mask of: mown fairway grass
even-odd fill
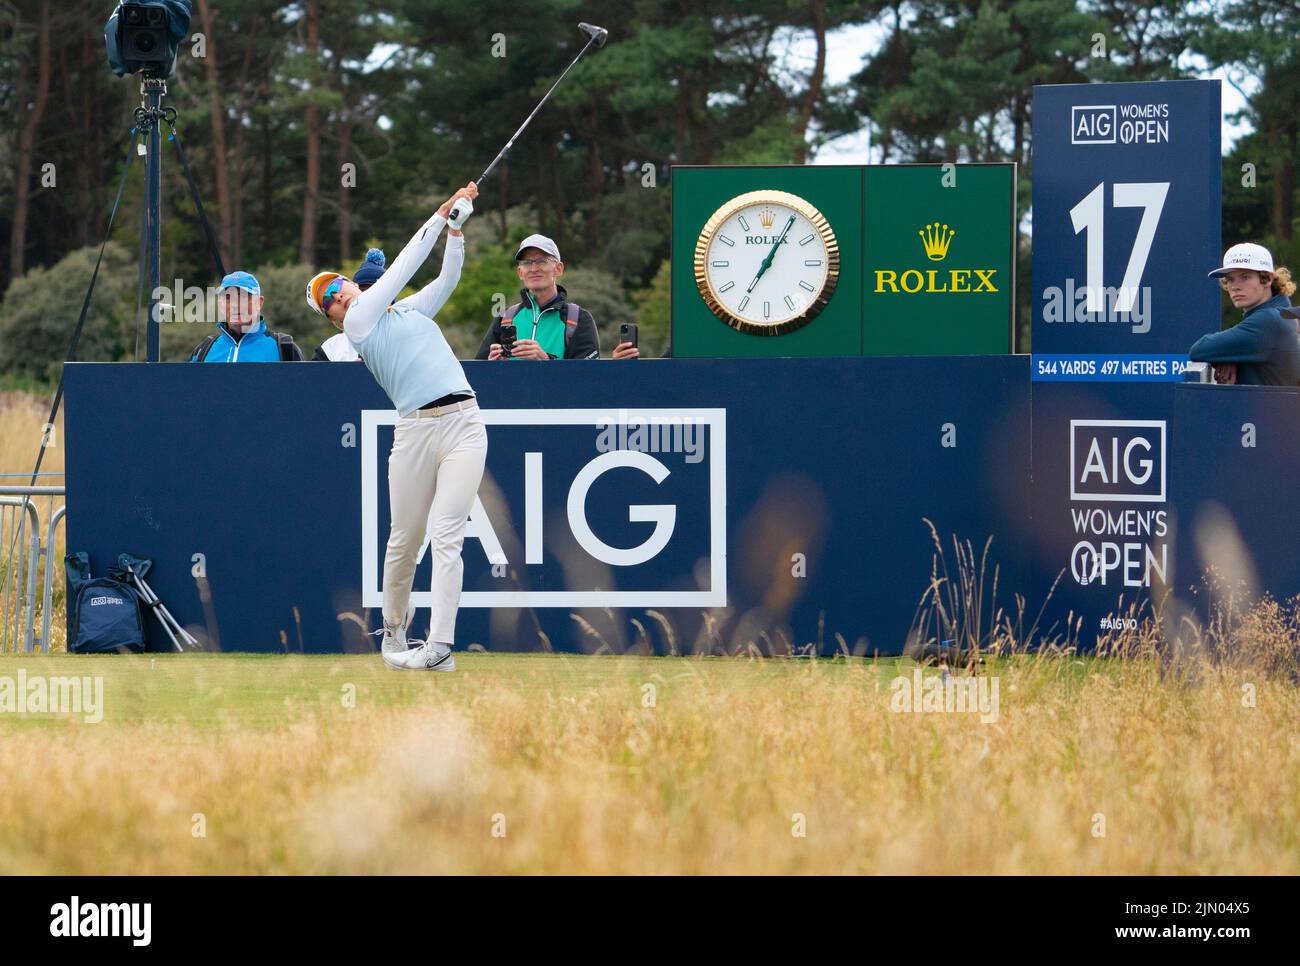
[[[1193,675],[1163,673],[1155,661],[1028,657],[994,661],[984,670],[999,682],[999,720],[985,725],[970,713],[913,714],[890,711],[890,681],[914,667],[906,660],[664,658],[460,653],[454,675],[388,672],[376,656],[193,655],[86,658],[59,656],[0,659],[0,676],[78,674],[104,677],[104,721],[0,713],[0,871],[14,873],[776,872],[1290,873],[1300,872],[1300,699],[1294,686],[1246,671],[1203,666]],[[1253,708],[1242,703],[1245,684],[1253,684]]]

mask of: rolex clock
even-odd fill
[[[833,230],[824,216],[812,205],[796,195],[778,190],[761,190],[738,195],[720,206],[704,225],[695,248],[694,275],[702,299],[719,319],[738,331],[759,335],[779,335],[797,330],[812,321],[828,303],[835,290],[839,273],[839,248]]]

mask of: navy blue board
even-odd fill
[[[1087,354],[1122,357],[1112,371],[1098,370],[1091,378],[1125,381],[1158,378],[1158,370],[1146,364],[1125,368],[1122,362],[1164,357],[1164,379],[1175,382],[1181,376],[1172,364],[1183,359],[1195,338],[1220,326],[1219,288],[1205,276],[1221,259],[1220,214],[1220,82],[1191,80],[1097,85],[1040,86],[1034,89],[1033,119],[1033,352],[1037,355]],[[1035,367],[1034,379],[1053,378]]]
[[[1208,595],[1199,591],[1205,566],[1214,563],[1231,586],[1244,577],[1281,600],[1300,594],[1300,508],[1295,497],[1295,482],[1300,479],[1300,390],[1284,388],[1188,385],[1175,387],[1174,414],[1179,431],[1175,436],[1172,460],[1179,507],[1180,533],[1173,589],[1180,599],[1198,608],[1204,617]],[[1232,573],[1221,568],[1231,561],[1231,546],[1239,542],[1245,548],[1249,564],[1245,573]]]
[[[763,628],[762,650],[819,641],[828,653],[841,635],[850,650],[898,653],[931,570],[928,516],[949,545],[953,534],[980,547],[991,534],[1005,599],[1029,579],[1019,547],[1029,539],[1029,384],[1026,357],[954,358],[592,361],[543,366],[464,365],[489,423],[488,469],[465,547],[464,595],[456,642],[504,650],[693,649],[739,650]],[[386,462],[392,436],[392,406],[362,365],[212,366],[77,363],[66,366],[68,548],[88,551],[97,574],[123,550],[155,561],[148,581],[181,622],[228,650],[329,652],[370,650],[379,618],[380,575],[388,525]],[[111,437],[95,430],[93,415],[111,407],[131,432]],[[428,559],[416,571],[416,594],[429,591]],[[205,613],[198,572],[210,590],[211,615]],[[654,417],[670,428],[636,436]],[[426,609],[416,615],[415,635],[427,628]]]
[[[1174,514],[1180,479],[1170,470],[1174,422],[1174,384],[1123,384],[1099,382],[1034,382],[1032,395],[1033,503],[1033,538],[1028,547],[1032,571],[1030,599],[1038,606],[1047,601],[1042,628],[1052,634],[1063,634],[1072,620],[1082,619],[1078,642],[1087,649],[1098,636],[1114,629],[1110,622],[1124,618],[1133,603],[1149,615],[1151,604],[1161,602],[1174,565]]]

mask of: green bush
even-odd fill
[[[98,253],[97,246],[75,250],[50,268],[33,268],[11,283],[0,306],[0,370],[12,375],[46,380],[57,379],[79,316]],[[138,268],[134,254],[117,242],[108,242],[76,356],[80,361],[111,361],[134,357],[137,336],[133,324],[137,294]],[[141,324],[139,335],[141,356],[144,352],[144,332]]]
[[[668,346],[671,333],[670,325],[671,309],[671,262],[665,258],[649,285],[634,295],[637,312],[639,345],[643,356],[660,356]]]
[[[597,326],[602,358],[608,358],[618,342],[619,323],[636,321],[635,310],[628,300],[618,279],[606,271],[596,268],[567,268],[560,282],[565,287],[570,299],[589,311],[594,318]]]

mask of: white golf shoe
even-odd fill
[[[390,669],[399,670],[424,670],[446,672],[455,671],[455,660],[450,647],[429,642],[399,653],[383,653],[383,660]]]
[[[406,633],[413,616],[413,611],[408,610],[405,616],[405,620],[400,628],[385,621],[382,630],[383,637],[381,645],[381,653],[385,655],[403,653],[421,642],[407,640]]]

